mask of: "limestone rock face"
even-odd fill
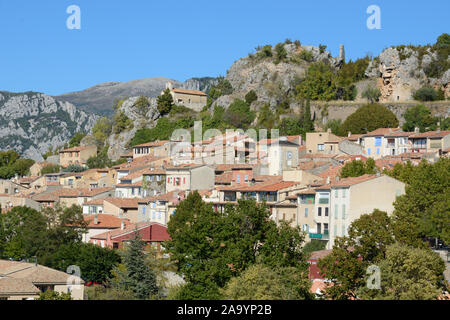
[[[437,89],[442,89],[448,93],[449,76],[448,71],[439,79],[428,78],[425,73],[424,70],[429,64],[437,58],[436,54],[429,49],[422,57],[419,57],[419,52],[411,48],[407,47],[400,49],[396,47],[392,47],[386,49],[375,59],[370,62],[365,74],[369,77],[375,77],[378,81],[377,85],[381,92],[380,102],[412,101],[414,92],[424,86],[431,86]]]
[[[92,128],[99,116],[83,112],[70,103],[59,101],[52,97],[44,94],[31,92],[21,93],[0,92],[0,150],[3,151],[13,149],[19,153],[24,157],[39,161],[43,161],[42,154],[48,151],[49,147],[53,148],[64,145],[75,133],[80,131],[89,132]]]
[[[123,154],[127,152],[127,148],[129,143],[134,136],[137,130],[145,128],[153,128],[156,124],[157,119],[161,116],[157,108],[157,98],[149,98],[150,106],[148,112],[144,115],[139,114],[134,107],[134,105],[139,97],[132,97],[125,100],[118,110],[123,112],[133,123],[133,127],[125,130],[119,134],[111,134],[107,141],[109,145],[108,153],[108,157],[113,160],[117,160]]]
[[[321,53],[319,48],[312,46],[302,46],[297,48],[294,44],[285,44],[284,47],[287,53],[287,60],[276,64],[274,63],[275,51],[273,48],[272,53],[273,57],[261,59],[252,59],[249,57],[242,58],[234,62],[227,72],[225,79],[228,80],[234,89],[233,94],[221,97],[213,104],[227,107],[235,98],[239,98],[243,99],[248,92],[252,89],[257,95],[259,104],[262,105],[268,103],[272,106],[277,105],[284,94],[289,92],[294,89],[295,85],[300,79],[304,78],[309,67],[310,63],[320,61],[327,63],[333,66],[338,66],[340,58],[333,58],[329,52],[325,51]],[[299,55],[304,50],[309,52],[312,58],[309,62],[297,58],[297,62],[293,62],[293,58]]]

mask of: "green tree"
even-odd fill
[[[240,275],[231,279],[223,290],[223,298],[227,300],[297,300],[312,299],[311,295],[309,291],[311,285],[306,273],[299,273],[297,269],[293,268],[283,268],[273,269],[267,266],[259,264],[256,264],[251,266]]]
[[[138,114],[144,117],[147,113],[148,112],[150,107],[150,103],[148,98],[144,96],[140,96],[135,103],[133,107],[134,107]]]
[[[35,161],[30,159],[17,159],[13,165],[13,169],[17,175],[18,174],[20,176],[24,176],[28,174],[29,172],[30,167],[35,163]]]
[[[430,109],[423,105],[416,105],[412,107],[407,109],[404,115],[405,122],[402,128],[405,131],[410,131],[410,132],[414,131],[415,127],[419,128],[420,132],[423,132],[437,129],[438,118],[432,116]]]
[[[375,174],[376,172],[376,168],[375,161],[371,158],[370,158],[365,162],[360,160],[356,160],[349,162],[345,164],[341,171],[340,177],[342,178],[353,177],[357,177],[361,176],[365,174]]]
[[[326,131],[331,128],[331,132],[336,135],[339,135],[341,132],[340,128],[342,125],[342,120],[340,119],[332,119],[327,122],[324,128],[325,132]]]
[[[313,132],[314,130],[314,122],[311,118],[310,99],[306,100],[306,104],[305,105],[303,101],[302,103],[303,113],[302,112],[303,125],[305,132]]]
[[[346,135],[348,131],[353,133],[351,134],[357,134],[366,133],[374,130],[380,128],[394,128],[398,126],[399,122],[394,113],[384,106],[379,104],[369,104],[361,107],[353,113],[346,119],[341,127],[341,135]]]
[[[51,290],[47,290],[44,292],[40,293],[40,294],[39,298],[36,298],[36,300],[73,300],[73,299],[70,292],[66,293],[62,292],[61,293]]]
[[[394,210],[393,214],[395,235],[397,240],[408,245],[420,247],[425,245],[422,239],[427,236],[438,238],[449,244],[450,242],[450,217],[448,214],[449,210],[450,186],[450,159],[446,158],[441,158],[436,163],[432,164],[423,161],[412,171],[412,175],[408,180],[409,184],[406,187],[404,195],[398,197],[394,203]]]
[[[86,171],[87,168],[83,166],[75,164],[71,164],[73,165],[70,165],[62,171],[67,172],[71,172],[75,173],[82,172]]]
[[[296,88],[298,95],[298,99],[324,100],[328,101],[336,98],[336,88],[334,71],[330,66],[325,64],[321,62],[318,62],[311,65],[308,70],[305,78]]]
[[[291,135],[297,135],[302,134],[302,135],[306,133],[303,127],[300,119],[290,118],[284,118],[281,122],[278,127],[280,136]]]
[[[275,47],[275,58],[274,63],[277,64],[279,63],[287,60],[287,52],[285,48],[284,47],[284,43],[278,43]]]
[[[80,143],[82,139],[86,136],[86,133],[82,132],[78,132],[69,140],[69,144],[68,147],[71,148],[80,146]]]
[[[233,127],[238,128],[247,129],[251,124],[256,117],[255,112],[251,110],[249,105],[244,101],[239,99],[235,99],[233,103],[229,107],[227,111],[224,116],[226,122],[230,123]]]
[[[89,244],[78,242],[72,242],[59,246],[52,255],[52,259],[48,266],[65,272],[70,265],[76,265],[80,267],[81,277],[85,282],[98,282],[102,283],[107,281],[112,276],[111,271],[120,261],[120,257],[115,250],[98,246],[93,244]]]
[[[326,241],[322,241],[313,239],[309,242],[304,245],[303,250],[303,254],[306,256],[304,257],[308,257],[310,256],[312,252],[319,251],[326,249]]]
[[[10,179],[14,177],[16,173],[13,167],[11,166],[2,166],[4,167],[0,167],[0,179]]]
[[[112,131],[112,124],[109,118],[105,117],[103,117],[98,119],[96,123],[93,127],[92,130],[92,134],[98,142],[98,147],[103,147],[107,138],[108,138]]]
[[[368,99],[369,103],[372,104],[378,101],[381,95],[381,93],[379,89],[378,88],[368,87],[367,87],[361,95],[364,98]]]
[[[370,214],[363,215],[358,219],[352,222],[348,231],[348,236],[342,237],[337,237],[331,254],[322,259],[320,259],[318,265],[324,275],[331,280],[332,285],[329,285],[325,290],[325,297],[335,300],[342,300],[358,298],[358,291],[366,285],[366,271],[368,266],[378,262],[385,258],[387,247],[394,242],[394,235],[391,220],[386,212],[380,211],[376,209]]]
[[[41,169],[41,170],[40,174],[43,175],[50,173],[56,173],[60,172],[61,168],[59,165],[50,164],[45,166]]]
[[[423,87],[419,89],[413,94],[413,98],[416,100],[423,101],[432,101],[441,100],[441,98],[438,92],[432,88],[428,87]]]
[[[250,105],[255,101],[258,99],[257,95],[254,90],[250,90],[245,96],[245,102],[249,105]]]
[[[171,96],[170,89],[166,88],[161,95],[157,97],[157,108],[161,115],[164,115],[169,113],[174,104],[172,94]]]
[[[152,295],[156,295],[158,293],[159,289],[156,282],[156,277],[153,271],[146,265],[144,253],[143,251],[144,243],[141,239],[139,232],[136,230],[133,237],[127,245],[125,249],[122,253],[122,260],[123,268],[114,267],[114,271],[117,276],[113,281],[113,285],[116,289],[128,291],[126,290],[132,291],[137,299],[149,299]]]
[[[211,206],[204,202],[198,193],[194,192],[178,205],[175,214],[168,223],[168,232],[172,239],[166,243],[167,252],[171,254],[171,259],[176,262],[178,273],[182,274],[188,283],[177,291],[177,299],[220,299],[221,295],[220,289],[233,277],[237,276],[251,265],[258,262],[274,267],[294,267],[298,270],[305,270],[305,265],[301,247],[303,236],[299,231],[285,225],[278,228],[274,221],[269,219],[270,213],[264,204],[258,204],[253,200],[240,200],[237,205],[227,205],[225,215],[219,215],[212,210]]]
[[[389,245],[386,249],[386,257],[379,262],[381,277],[381,290],[369,290],[365,287],[360,289],[359,294],[362,299],[403,300],[435,300],[442,295],[443,289],[445,264],[438,254],[427,248],[413,248],[403,244],[396,243]]]

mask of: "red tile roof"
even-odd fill
[[[109,234],[112,240],[115,238],[122,236],[129,233],[133,233],[137,230],[141,230],[150,227],[157,226],[161,227],[167,231],[167,227],[155,222],[141,222],[139,223],[134,223],[126,224],[123,230],[121,228],[110,231],[105,232],[91,237],[93,239],[106,240]],[[165,241],[170,237],[166,234],[161,237],[157,236],[150,239],[141,239],[147,241]]]
[[[201,91],[195,90],[190,90],[175,88],[173,88],[173,92],[183,94],[196,95],[203,96],[207,96],[207,94]]]
[[[418,133],[411,136],[411,138],[440,138],[445,137],[445,136],[450,134],[450,130],[446,130],[448,131],[431,131],[422,133]]]
[[[381,135],[383,136],[387,134],[391,134],[394,132],[398,132],[402,130],[399,128],[379,128],[375,130],[374,130],[363,135],[363,137],[375,136],[379,136]]]
[[[70,152],[81,151],[83,150],[96,148],[96,146],[77,146],[79,147],[75,147],[66,149],[60,151],[60,153],[66,152]]]
[[[137,209],[138,207],[138,203],[139,199],[133,198],[105,198],[104,201],[108,202],[120,208],[133,208]]]
[[[120,228],[121,226],[122,221],[124,221],[125,225],[125,226],[131,223],[127,220],[122,219],[116,216],[109,214],[105,214],[101,213],[103,214],[88,214],[90,215],[85,214],[83,215],[84,221],[86,221],[88,224],[87,228],[92,229],[113,229]],[[98,224],[95,224],[95,217],[97,217]]]

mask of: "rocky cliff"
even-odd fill
[[[380,55],[371,61],[366,71],[366,76],[377,79],[377,87],[381,90],[381,95],[380,102],[412,101],[414,92],[422,87],[427,86],[433,87],[437,90],[443,90],[446,97],[450,97],[450,69],[446,70],[442,76],[434,77],[432,73],[426,71],[430,69],[431,64],[439,59],[438,54],[429,47],[398,46],[400,47],[391,47],[382,51]]]
[[[54,98],[44,94],[32,92],[20,93],[0,92],[0,150],[4,151],[12,148],[23,156],[38,161],[42,161],[42,154],[48,151],[49,147],[53,148],[64,145],[76,132],[81,131],[89,132],[97,120],[98,116],[87,113],[78,109],[73,105],[67,102],[58,101]]]

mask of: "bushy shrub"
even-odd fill
[[[438,91],[434,90],[433,88],[427,87],[423,87],[419,89],[413,94],[413,98],[416,100],[423,101],[432,101],[441,100],[442,98]]]

